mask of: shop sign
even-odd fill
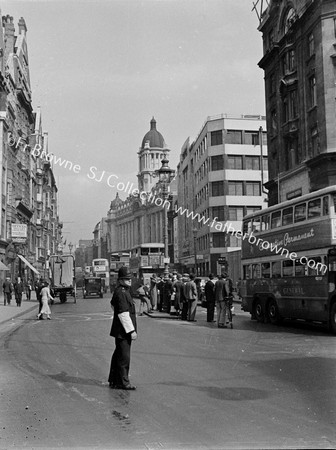
[[[14,238],[27,238],[27,224],[18,224],[12,223],[11,226],[11,235],[14,241]],[[15,242],[20,242],[18,241],[17,241]]]

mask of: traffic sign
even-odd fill
[[[226,257],[219,257],[217,262],[218,262],[219,265],[226,265],[227,263]]]

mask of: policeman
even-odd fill
[[[109,376],[108,380],[110,388],[116,389],[135,390],[136,386],[131,385],[129,379],[130,356],[131,352],[131,342],[137,338],[136,314],[135,305],[130,293],[131,281],[131,276],[126,267],[121,267],[118,272],[118,285],[114,292],[111,302],[114,312],[113,320],[110,335],[115,338],[115,349],[112,357]]]

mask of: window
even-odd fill
[[[272,278],[280,278],[281,276],[281,261],[276,261],[272,262]]]
[[[328,215],[329,213],[329,200],[328,196],[324,196],[322,200],[322,215]]]
[[[270,263],[262,263],[261,266],[261,277],[264,278],[270,278]]]
[[[258,232],[260,232],[261,228],[261,226],[260,217],[255,217],[257,218],[252,219],[251,223],[252,227],[252,230],[251,230],[253,233]]]
[[[214,171],[220,170],[224,169],[224,160],[222,155],[211,156],[211,170]]]
[[[309,78],[308,82],[309,86],[308,85],[309,91],[309,100],[308,98],[309,103],[309,107],[311,108],[315,106],[316,106],[317,102],[316,85],[316,80],[315,76],[313,76]]]
[[[291,207],[287,208],[285,208],[282,213],[282,225],[288,225],[293,223],[293,208]]]
[[[240,221],[243,219],[244,213],[244,208],[242,207],[230,206],[229,209],[229,220],[236,221]]]
[[[263,215],[261,218],[261,231],[266,231],[270,229],[270,216],[268,213],[267,215]]]
[[[238,237],[234,235],[229,235],[229,242],[228,246],[231,247],[239,247],[241,246],[240,239],[238,239]]]
[[[242,169],[242,156],[238,156],[228,155],[228,169],[235,169],[237,170]]]
[[[245,169],[248,170],[260,170],[260,158],[256,156],[246,156],[245,161]]]
[[[283,277],[292,277],[293,275],[293,269],[294,265],[292,260],[288,259],[282,261],[283,271]]]
[[[315,156],[319,154],[320,152],[320,147],[319,136],[317,128],[313,128],[311,131],[311,140],[312,156]]]
[[[229,195],[240,196],[244,195],[243,194],[243,182],[237,181],[229,181],[228,185],[229,191]]]
[[[321,216],[321,200],[320,198],[318,199],[312,200],[308,202],[308,219],[310,219]]]
[[[222,130],[217,130],[219,131],[215,131],[211,132],[211,146],[221,145],[223,143],[222,134]]]
[[[271,112],[271,131],[272,135],[278,134],[277,133],[277,113],[276,109],[272,109]]]
[[[252,265],[250,264],[246,265],[243,265],[243,279],[250,279],[251,277],[251,273]]]
[[[287,33],[293,24],[295,20],[296,16],[295,10],[292,8],[291,8],[287,11],[283,24],[283,32],[286,33]]]
[[[322,262],[321,257],[309,257],[307,254],[307,259],[315,261],[315,268],[312,268],[307,266],[308,270],[308,276],[324,275],[324,271],[323,273],[321,267]],[[312,263],[311,265],[313,265]]]
[[[301,263],[299,259],[295,260],[295,276],[304,276],[305,274],[305,268],[306,266],[302,264]]]
[[[259,263],[257,264],[252,264],[252,279],[260,278],[261,272],[260,264]]]
[[[294,219],[294,223],[306,220],[306,204],[304,203],[296,206],[295,205]]]
[[[279,227],[281,224],[281,211],[277,211],[271,214],[271,229]]]
[[[215,248],[221,247],[225,247],[226,245],[226,234],[222,232],[218,233],[214,233],[212,234],[213,240],[213,247],[217,247]]]
[[[267,157],[263,157],[263,169],[264,171],[268,171],[268,159]]]
[[[294,90],[289,92],[289,119],[293,119],[297,117],[298,113],[297,102],[297,94],[296,90]]]
[[[224,195],[224,185],[223,181],[218,181],[216,182],[212,182],[212,196],[220,196]]]
[[[226,135],[225,142],[228,144],[242,144],[242,132],[238,130],[227,130]]]
[[[314,37],[313,33],[310,33],[308,37],[308,56],[309,58],[313,56],[315,53],[315,48]]]
[[[246,194],[244,195],[251,196],[260,196],[261,194],[261,189],[260,182],[246,182]]]
[[[212,207],[212,217],[213,219],[217,217],[216,221],[224,221],[225,219],[224,211],[224,207],[222,206],[218,206],[220,207]]]
[[[270,76],[269,81],[269,94],[272,95],[276,92],[275,77],[274,73],[273,72]]]
[[[244,144],[249,145],[259,145],[259,135],[258,131],[245,131],[244,136]]]

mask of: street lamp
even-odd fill
[[[163,154],[163,157],[161,161],[162,166],[158,169],[157,174],[159,178],[159,184],[161,185],[163,198],[164,202],[163,204],[164,224],[163,236],[164,240],[164,277],[167,277],[169,273],[169,269],[168,238],[168,213],[167,209],[165,205],[165,201],[167,200],[169,193],[169,185],[175,175],[175,171],[168,166],[169,161],[167,158],[166,154]]]
[[[196,239],[197,234],[198,230],[195,226],[192,231],[193,232],[194,242],[194,271],[196,276],[198,275],[197,270],[197,262]]]
[[[73,244],[70,242],[68,245],[70,253],[71,254],[72,254]]]

